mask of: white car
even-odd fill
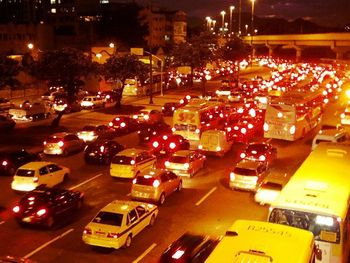
[[[34,190],[37,187],[41,185],[45,185],[48,187],[52,187],[57,185],[63,182],[68,177],[70,173],[70,169],[51,162],[30,162],[18,168],[14,176],[11,184],[11,188],[16,191],[21,191],[25,192]]]
[[[105,102],[101,97],[97,96],[87,96],[83,98],[80,104],[81,107],[84,108],[104,108],[105,106]]]
[[[170,156],[170,158],[165,162],[165,166],[167,170],[169,170],[173,172],[179,176],[187,176],[191,177],[201,169],[205,166],[206,156],[202,154],[195,151],[187,150],[179,150]]]
[[[103,207],[94,218],[84,229],[82,238],[83,242],[89,245],[110,248],[118,249],[121,247],[130,247],[133,238],[148,226],[153,226],[158,213],[158,206],[146,203],[133,201],[126,201],[116,200]]]
[[[283,183],[279,181],[264,180],[262,183],[258,188],[256,193],[254,197],[255,201],[261,205],[270,204],[271,204],[276,200],[280,193],[283,187]]]

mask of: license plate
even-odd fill
[[[95,153],[90,153],[89,156],[95,156]]]
[[[166,154],[166,151],[165,150],[161,150],[160,153],[161,154]]]
[[[31,222],[31,218],[30,217],[26,217],[21,220],[24,222]]]

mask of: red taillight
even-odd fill
[[[103,153],[105,149],[105,147],[104,146],[100,146],[100,152]]]
[[[38,210],[36,214],[36,215],[40,217],[46,214],[47,212],[48,211],[44,208],[39,210]]]
[[[152,144],[154,148],[158,148],[159,147],[159,143],[156,141],[155,140]]]
[[[86,234],[91,235],[92,233],[91,229],[87,228],[85,228],[83,232],[83,234]]]
[[[38,182],[39,180],[39,178],[37,177],[33,177],[33,182]]]
[[[137,180],[135,177],[132,181],[133,184],[136,184]]]
[[[153,186],[155,188],[159,187],[160,183],[160,181],[156,179],[155,181],[154,179]]]
[[[18,205],[14,207],[13,208],[12,210],[14,213],[18,213],[20,211],[20,207]]]
[[[48,143],[45,141],[42,143],[45,145]]]
[[[119,237],[119,233],[108,233],[107,236],[109,238],[118,238]]]
[[[2,163],[3,166],[7,166],[8,163],[5,159]]]
[[[113,122],[109,122],[109,126],[112,127],[113,127]]]
[[[185,251],[180,249],[176,251],[172,256],[173,259],[180,259],[183,255],[185,252]]]
[[[246,157],[246,154],[245,153],[241,153],[240,156],[242,159]]]
[[[171,149],[175,149],[176,147],[176,143],[172,142],[169,144],[169,148]]]
[[[59,147],[63,147],[64,146],[64,142],[63,141],[59,141],[58,144]]]

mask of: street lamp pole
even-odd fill
[[[242,4],[241,0],[239,0],[239,8],[238,12],[239,10],[238,15],[239,15],[238,20],[238,34],[240,37],[241,33],[241,14]]]
[[[254,14],[255,0],[251,0],[252,4],[251,19],[251,34],[253,37],[254,31]]]
[[[222,34],[224,34],[225,19],[224,19],[226,12],[225,11],[221,11],[222,19]]]
[[[230,6],[230,20],[229,29],[229,33],[232,34],[232,15],[233,11],[235,8],[235,6]]]

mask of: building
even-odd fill
[[[187,27],[186,14],[182,11],[166,11],[156,8],[145,8],[140,13],[140,17],[143,18],[142,22],[148,25],[148,34],[146,37],[147,45],[153,47],[163,47],[169,44],[178,44],[186,41],[187,33]]]

